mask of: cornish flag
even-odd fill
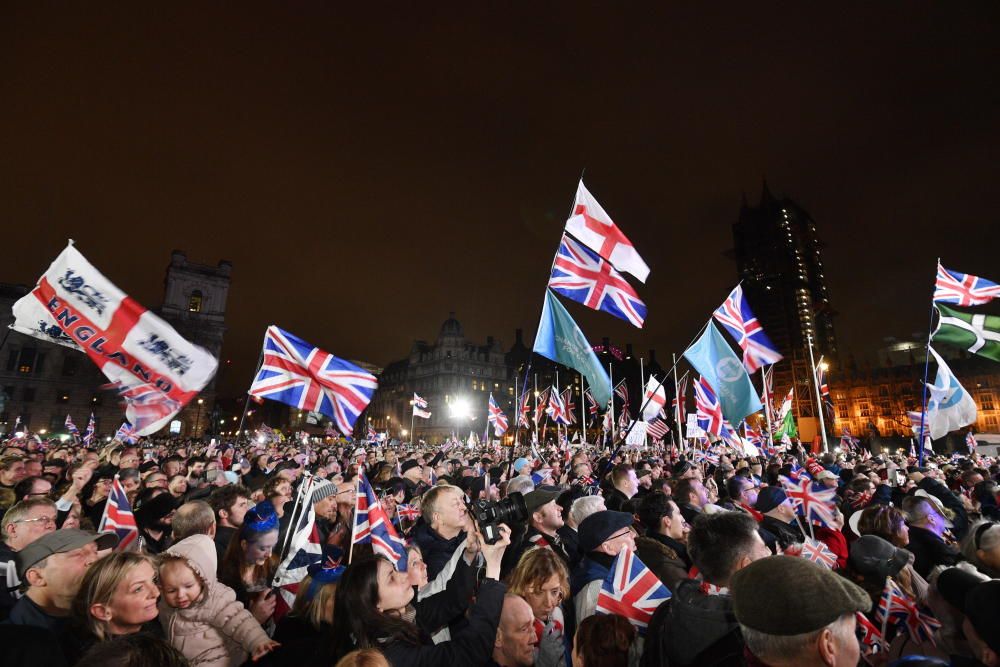
[[[100,532],[113,531],[119,536],[119,542],[116,549],[124,552],[130,544],[138,537],[138,530],[136,521],[126,494],[117,475],[115,475],[97,531]]]
[[[15,320],[11,328],[37,338],[66,345],[84,351],[110,380],[128,387],[145,386],[162,394],[176,406],[170,413],[137,429],[137,435],[147,435],[159,430],[211,380],[217,370],[217,360],[208,352],[184,339],[168,323],[139,304],[107,279],[71,244],[53,262],[30,293],[15,303],[13,309]],[[131,404],[126,411],[126,418],[135,425],[138,421]]]
[[[359,473],[357,485],[356,508],[352,538],[353,544],[371,543],[375,554],[385,556],[395,565],[398,571],[407,571],[407,557],[404,540],[398,536],[392,523],[373,490],[370,484],[363,473]]]
[[[933,301],[937,302],[950,303],[961,306],[983,305],[1000,296],[1000,285],[980,277],[946,269],[938,263]]]
[[[428,402],[417,394],[413,393],[413,417],[427,418],[431,418],[431,413],[428,409]]]
[[[361,368],[312,345],[288,332],[272,325],[265,332],[262,365],[249,391],[250,395],[273,400],[304,410],[318,412],[332,419],[344,435],[351,435],[356,420],[371,400],[377,385],[377,378]]]
[[[743,293],[741,285],[737,285],[723,303],[713,312],[713,317],[723,325],[737,343],[743,352],[743,361],[748,373],[752,373],[762,366],[776,363],[783,358],[775,346],[766,335],[761,324],[753,314]]]
[[[603,614],[616,614],[626,618],[644,634],[650,620],[657,607],[670,598],[671,593],[653,572],[649,570],[635,554],[627,548],[623,548],[615,559],[598,595],[596,611]]]
[[[605,312],[631,323],[637,327],[642,328],[647,311],[646,305],[621,274],[598,254],[564,234],[555,258],[549,283],[551,289],[592,309]]]
[[[641,282],[645,283],[650,271],[648,266],[629,240],[588,190],[581,179],[578,185],[572,216],[567,220],[565,230],[589,248],[611,263],[619,271],[633,275]]]

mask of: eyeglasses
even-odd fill
[[[605,541],[611,541],[631,534],[632,530],[627,528],[624,531],[610,537]]]
[[[55,525],[56,521],[55,517],[46,516],[36,517],[36,518],[16,520],[12,523],[27,523],[42,522],[42,525],[46,526],[49,525]]]

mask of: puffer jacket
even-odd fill
[[[269,641],[267,634],[248,610],[238,602],[234,590],[216,580],[217,559],[214,541],[206,535],[194,535],[175,544],[162,555],[184,559],[203,583],[203,592],[199,601],[186,609],[176,609],[168,606],[161,597],[159,618],[168,642],[182,653],[193,667],[235,667],[244,663],[256,647]]]

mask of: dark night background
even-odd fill
[[[432,339],[451,309],[474,341],[492,333],[509,346],[516,326],[533,338],[549,266],[580,174],[653,269],[646,286],[637,285],[650,310],[645,331],[571,303],[570,311],[589,336],[656,348],[661,362],[683,347],[735,283],[735,265],[724,257],[744,191],[755,204],[765,176],[774,194],[791,196],[811,213],[827,246],[824,259],[841,350],[869,356],[888,337],[925,330],[936,255],[950,268],[997,279],[1000,40],[997,3],[699,3],[658,8],[571,3],[526,3],[502,10],[426,4],[368,12],[320,2],[8,4],[0,20],[0,213],[4,244],[0,281],[32,284],[71,237],[98,269],[146,306],[158,306],[170,250],[182,248],[193,262],[234,262],[224,356],[234,361],[222,390],[244,391],[266,324],[275,323],[340,356],[381,364],[406,355],[414,338]]]

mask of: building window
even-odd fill
[[[61,373],[62,376],[67,377],[76,375],[80,364],[80,356],[75,354],[67,354],[64,355]]]
[[[994,405],[993,396],[989,394],[983,394],[981,398],[981,410],[989,410],[991,411],[995,409]]]
[[[54,415],[56,414],[50,416],[50,421],[48,428],[50,432],[65,432],[65,415]]]
[[[188,307],[189,312],[198,313],[202,311],[203,297],[201,290],[194,290],[190,295]]]
[[[871,416],[871,408],[869,403],[860,403],[860,416],[866,418]]]
[[[9,352],[7,361],[6,366],[6,371],[14,371],[17,365],[17,361],[19,352],[17,349],[11,349]]]
[[[37,352],[36,348],[24,348],[21,352],[17,367],[18,372],[22,374],[30,374],[34,368],[36,359]]]

